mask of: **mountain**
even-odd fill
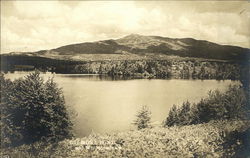
[[[92,60],[115,60],[119,59],[123,60],[138,59],[163,59],[169,56],[201,58],[209,59],[230,60],[249,60],[249,49],[235,46],[225,45],[221,45],[207,41],[202,40],[198,40],[191,38],[171,38],[156,36],[145,36],[136,34],[132,34],[122,38],[114,40],[114,39],[107,40],[94,42],[90,42],[75,44],[68,45],[53,49],[49,50],[43,50],[35,52],[17,53],[11,53],[7,55],[18,55],[35,56],[56,59],[77,60],[81,61]]]

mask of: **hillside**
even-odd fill
[[[3,153],[9,154],[10,157],[25,157],[29,158],[38,157],[111,157],[126,157],[130,158],[137,157],[139,158],[146,157],[150,158],[154,157],[158,158],[167,157],[171,158],[182,157],[211,157],[215,158],[224,157],[249,157],[249,121],[219,121],[217,122],[211,122],[204,124],[186,126],[162,128],[164,127],[157,127],[136,131],[128,131],[117,133],[103,135],[92,133],[90,136],[81,138],[75,138],[62,141],[55,145],[53,144],[50,145],[39,142],[29,145],[25,145],[15,148],[3,150]]]
[[[113,39],[101,41],[94,42],[90,42],[75,44],[68,45],[53,49],[49,50],[43,50],[35,52],[13,53],[8,54],[11,55],[20,55],[37,56],[57,59],[78,60],[102,60],[107,59],[107,60],[146,59],[156,58],[159,59],[166,58],[166,56],[170,56],[189,57],[210,59],[229,60],[244,60],[249,59],[249,49],[235,46],[221,45],[207,41],[201,40],[197,40],[190,38],[171,38],[156,36],[145,36],[136,34],[132,34],[122,38],[114,40]]]

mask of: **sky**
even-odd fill
[[[202,40],[207,40],[213,42],[250,48],[250,1],[155,1],[18,1],[1,1],[1,53],[16,52],[35,51],[47,49],[51,49],[70,44],[120,38],[130,34],[153,35],[174,38],[184,38],[189,37]]]

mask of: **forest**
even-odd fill
[[[234,63],[219,62],[197,61],[178,61],[158,60],[154,61],[150,60],[138,60],[134,61],[111,61],[91,62],[83,64],[76,65],[72,67],[71,71],[72,73],[101,74],[108,74],[112,76],[116,75],[129,76],[140,76],[144,78],[168,78],[191,79],[229,79],[236,80],[240,79],[240,75],[243,68],[241,65]]]

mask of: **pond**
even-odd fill
[[[128,130],[136,128],[132,124],[132,123],[138,110],[144,105],[147,105],[151,111],[152,115],[152,124],[156,125],[162,123],[162,121],[166,119],[169,110],[173,104],[180,105],[183,101],[197,102],[202,98],[207,96],[209,90],[213,90],[217,89],[224,92],[230,84],[239,84],[239,81],[224,80],[226,81],[206,80],[194,80],[172,79],[168,80],[162,79],[143,79],[115,80],[106,76],[74,74],[42,74],[40,75],[46,79],[49,77],[54,77],[55,82],[62,88],[65,98],[66,104],[77,113],[75,120],[74,129],[78,137],[86,136],[92,132],[101,133],[105,133]],[[6,78],[13,79],[25,76],[27,72],[23,73],[20,72],[16,73],[9,73],[5,75]]]

